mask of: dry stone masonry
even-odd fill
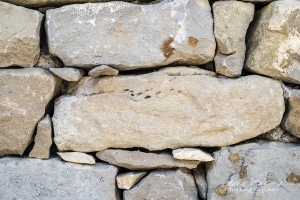
[[[287,200],[300,200],[300,4],[299,0],[161,0],[157,1],[143,0],[134,1],[92,0],[0,0],[0,200],[20,199],[129,200]]]

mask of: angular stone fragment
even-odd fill
[[[34,139],[34,146],[29,155],[29,157],[36,158],[45,159],[49,159],[50,152],[50,148],[52,144],[52,124],[51,119],[49,115],[47,115],[38,123],[37,127],[37,131],[36,135]]]
[[[125,190],[123,194],[124,194],[124,200],[132,200],[143,199],[148,200],[157,199],[188,200],[198,200],[197,191],[193,176],[189,170],[178,170],[176,171],[170,170],[166,171],[154,171],[144,178],[133,188],[129,190]]]
[[[36,63],[39,57],[40,49],[39,43],[40,41],[40,30],[43,14],[37,11],[32,10],[17,6],[2,2],[0,2],[0,68],[12,66],[29,67],[33,67]]]
[[[64,160],[68,162],[78,163],[83,164],[95,164],[96,162],[94,157],[85,153],[77,152],[58,152],[57,154]]]
[[[299,138],[300,138],[300,90],[298,89],[291,89],[290,94],[288,98],[288,106],[287,111],[283,120],[282,125],[284,129],[293,135]]]
[[[53,76],[49,71],[38,68],[32,68],[30,69],[1,69],[0,72],[0,147],[0,156],[12,154],[17,154],[22,155],[24,151],[31,141],[33,133],[37,124],[45,114],[45,108],[54,95],[55,95],[59,88],[61,80]]]
[[[299,183],[293,182],[293,178],[300,175],[300,169],[299,165],[300,159],[300,147],[299,145],[275,142],[252,143],[223,148],[221,150],[214,153],[215,161],[210,163],[208,166],[207,176],[208,188],[207,200],[242,199],[297,199],[299,196]]]
[[[74,163],[65,163],[56,158],[53,158],[48,160],[30,159],[5,157],[0,159],[0,189],[1,199],[47,199],[51,200],[64,199],[80,200],[85,199],[118,200],[119,198],[115,184],[115,178],[118,170],[115,166],[99,163],[93,166],[73,164]]]
[[[36,67],[48,69],[49,68],[62,68],[63,66],[63,65],[59,60],[58,58],[48,53],[42,52],[41,51],[40,57],[36,65],[34,66]]]
[[[88,75],[93,77],[97,77],[101,75],[115,76],[119,74],[119,71],[106,65],[102,65],[97,67],[96,67],[89,71]]]
[[[206,70],[196,67],[189,67],[181,66],[177,66],[175,67],[168,67],[162,68],[157,71],[159,71],[168,75],[173,76],[177,76],[194,75],[201,75],[216,76],[216,73],[211,71]]]
[[[207,162],[212,161],[214,160],[212,156],[209,154],[199,149],[193,148],[179,148],[181,149],[176,149],[172,151],[173,156],[175,159],[186,160],[197,160],[203,162]]]
[[[55,75],[63,79],[63,80],[70,81],[76,81],[80,80],[83,76],[84,75],[84,71],[80,69],[70,68],[49,68],[50,71]]]
[[[66,66],[91,67],[103,64],[109,65],[121,70],[128,70],[166,65],[177,62],[197,65],[207,63],[213,59],[215,51],[215,40],[213,34],[213,23],[210,6],[207,0],[166,0],[153,4],[145,5],[131,4],[123,2],[114,2],[93,4],[71,5],[46,11],[46,28],[50,53],[57,56],[63,61]]]
[[[285,0],[283,1],[275,1],[269,4],[261,10],[258,14],[249,37],[247,56],[245,66],[248,70],[261,74],[269,76],[289,82],[299,84],[300,82],[300,47],[299,49],[300,41],[300,1],[296,0]]]
[[[146,172],[131,172],[127,173],[119,174],[116,178],[117,184],[119,189],[130,189],[141,179],[148,173]]]
[[[135,76],[117,76],[101,78],[89,78],[87,82],[79,82],[73,89],[73,96],[63,96],[56,102],[53,120],[55,135],[55,142],[60,151],[71,151],[89,152],[98,151],[109,148],[123,148],[140,147],[152,150],[159,150],[169,148],[173,149],[182,147],[209,146],[225,146],[255,137],[272,129],[280,124],[284,110],[283,92],[279,81],[259,76],[248,76],[237,79],[224,79],[201,75],[183,76],[169,76],[159,72]]]
[[[172,168],[187,168],[191,169],[196,168],[200,161],[193,161],[177,160],[173,158],[171,154],[165,153],[159,153],[161,154],[153,153],[148,153],[137,151],[132,151],[116,149],[107,149],[97,153],[96,155],[99,159],[114,165],[125,168],[133,170],[137,170],[152,169],[161,168],[165,169]]]
[[[246,33],[250,22],[252,21],[254,13],[254,5],[251,3],[247,3],[236,1],[218,1],[213,4],[214,26],[214,34],[216,38],[217,44],[217,54],[214,59],[217,73],[230,77],[235,77],[240,76],[244,65],[245,53],[246,49],[245,40]]]
[[[206,199],[207,192],[207,188],[206,175],[205,171],[203,167],[204,166],[198,166],[197,168],[193,169],[193,173],[198,190],[199,197],[204,198],[202,199]]]

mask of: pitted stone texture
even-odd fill
[[[251,143],[242,145],[238,145],[234,147],[226,147],[214,153],[215,161],[210,164],[207,171],[208,193],[207,200],[232,200],[247,199],[251,200],[258,199],[276,199],[280,200],[291,199],[298,199],[300,196],[299,194],[300,170],[299,164],[300,160],[300,147],[299,145],[276,142],[267,142],[263,143]]]
[[[119,198],[115,184],[115,179],[118,169],[114,166],[101,163],[91,166],[74,164],[72,163],[65,163],[56,158],[46,160],[5,157],[0,159],[0,164],[1,168],[0,173],[0,199],[44,199],[55,200],[59,199],[74,200],[90,199],[113,200],[118,200]]]
[[[57,154],[64,160],[68,162],[70,162],[82,164],[95,164],[96,162],[94,157],[90,155],[80,152],[58,152]]]
[[[300,1],[294,0],[286,0],[282,1],[274,1],[262,9],[259,13],[249,36],[247,56],[245,66],[249,70],[261,74],[269,76],[289,82],[293,83],[300,84],[300,47],[299,49],[300,41]]]
[[[41,120],[45,113],[46,106],[59,89],[60,83],[60,79],[56,78],[49,72],[43,69],[37,68],[32,68],[28,69],[0,69],[0,128],[0,156],[12,154],[17,154],[21,155],[29,144],[31,142],[33,133],[38,122]]]
[[[119,189],[130,189],[141,179],[148,173],[146,172],[128,172],[130,173],[125,173],[119,174],[116,178],[117,184]]]
[[[83,76],[84,75],[84,71],[80,69],[70,68],[49,68],[50,71],[55,75],[59,77],[64,80],[69,81],[76,81],[80,80]]]
[[[172,168],[187,168],[191,169],[196,168],[200,161],[195,161],[177,160],[173,158],[171,154],[165,153],[148,153],[137,151],[132,151],[116,149],[107,149],[97,153],[96,156],[101,160],[117,166],[133,170],[141,170],[161,168],[165,169]]]
[[[286,115],[282,123],[283,128],[290,133],[295,136],[299,138],[300,138],[300,90],[298,89],[291,89],[289,93],[290,93],[288,99],[288,105],[287,112],[284,114]]]
[[[218,1],[213,4],[214,26],[214,34],[216,38],[217,44],[217,54],[214,59],[217,73],[230,77],[235,77],[240,76],[244,65],[245,53],[246,49],[245,40],[246,33],[250,22],[252,21],[254,13],[254,5],[251,3],[247,3],[236,1]]]
[[[117,70],[106,65],[102,65],[97,67],[96,67],[89,71],[88,74],[89,76],[96,77],[103,75],[107,76],[107,75],[111,76],[115,76],[119,74],[119,70]]]
[[[173,171],[174,170],[162,171],[154,171],[144,178],[133,188],[129,190],[124,191],[124,200],[135,200],[139,199],[150,200],[156,199],[189,200],[198,200],[197,189],[195,184],[194,179],[190,171],[191,170],[185,170],[181,170]]]
[[[168,75],[173,76],[178,76],[195,75],[201,75],[216,76],[216,73],[211,71],[206,70],[196,67],[189,67],[181,66],[177,66],[175,67],[168,67],[162,68],[157,71],[159,71]]]
[[[152,150],[173,149],[182,147],[209,146],[224,146],[236,143],[259,135],[272,129],[280,124],[284,110],[283,91],[279,81],[259,76],[248,76],[237,79],[224,79],[201,75],[183,76],[169,76],[159,72],[135,76],[117,76],[91,79],[87,82],[83,81],[78,83],[74,90],[74,96],[63,96],[56,102],[53,120],[55,135],[55,142],[60,151],[70,151],[90,152],[103,150],[109,148],[123,148],[140,147]]]
[[[215,52],[215,40],[213,34],[213,23],[210,6],[207,0],[166,0],[155,4],[143,5],[131,4],[123,2],[114,2],[93,4],[71,5],[56,9],[46,11],[46,28],[50,53],[59,56],[66,66],[91,67],[103,64],[113,66],[120,70],[128,70],[166,65],[175,62],[197,65],[207,63],[213,59]]]
[[[44,159],[48,159],[50,155],[50,148],[52,144],[52,124],[51,119],[49,115],[47,115],[38,123],[37,127],[37,131],[36,135],[34,139],[34,146],[29,155],[29,157],[36,158]]]
[[[2,2],[0,2],[0,68],[13,66],[28,67],[33,67],[38,60],[40,52],[40,48],[39,44],[40,40],[40,31],[43,14],[37,11],[32,10],[17,6]]]

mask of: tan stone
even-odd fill
[[[84,71],[80,69],[70,68],[49,68],[50,71],[55,75],[59,77],[64,80],[69,81],[76,81],[80,80],[83,76],[84,75]]]
[[[89,71],[88,75],[93,77],[97,77],[103,75],[108,76],[106,75],[111,76],[115,76],[119,74],[119,71],[106,65],[103,65],[96,67]]]
[[[33,133],[37,124],[45,114],[45,108],[54,95],[58,92],[61,80],[53,76],[48,70],[36,68],[25,69],[0,69],[0,128],[0,156],[14,154],[22,155],[27,146],[29,145],[32,140]]]
[[[146,172],[131,172],[127,173],[124,173],[117,175],[116,179],[118,188],[121,189],[130,189],[140,180],[148,173]]]
[[[95,164],[96,162],[94,157],[85,153],[77,152],[58,152],[57,154],[64,160],[68,162],[78,163],[83,164]]]
[[[29,157],[36,158],[45,159],[49,159],[50,153],[50,148],[52,144],[52,124],[51,119],[49,115],[47,115],[38,123],[37,127],[37,131],[36,135],[34,139],[34,146],[29,155]]]
[[[285,0],[283,1],[274,1],[266,6],[258,13],[251,32],[250,32],[249,37],[247,55],[245,66],[248,70],[261,74],[283,80],[289,82],[299,84],[300,82],[300,47],[299,49],[300,41],[300,28],[299,24],[300,18],[300,1],[296,0]]]
[[[101,78],[89,78],[79,82],[73,89],[71,96],[63,96],[56,101],[53,120],[55,135],[55,142],[60,151],[74,151],[89,152],[98,151],[109,148],[123,148],[140,147],[152,150],[159,150],[169,148],[173,149],[182,147],[211,146],[225,146],[255,137],[272,129],[280,124],[284,110],[283,91],[279,81],[259,76],[248,76],[237,79],[224,79],[202,75],[182,76],[169,76],[159,72],[144,75],[126,76],[116,76]]]
[[[175,67],[168,67],[162,68],[157,71],[159,71],[168,75],[173,76],[177,76],[194,75],[201,75],[216,76],[216,73],[211,71],[206,70],[196,67],[189,67],[181,66],[177,66]]]
[[[61,63],[61,61],[56,57],[48,53],[42,52],[41,53],[39,59],[36,65],[34,66],[36,67],[48,69],[51,68],[61,68],[63,67],[63,63]]]
[[[173,156],[175,159],[186,160],[195,160],[203,162],[207,162],[212,161],[214,160],[212,156],[210,154],[199,149],[193,148],[179,148],[181,149],[176,149],[172,151]]]
[[[107,149],[97,153],[96,155],[99,159],[114,165],[125,168],[133,170],[139,170],[152,169],[161,168],[165,169],[172,168],[187,168],[191,169],[196,168],[200,161],[195,161],[177,160],[173,158],[171,154],[165,153],[148,153],[137,151],[132,151],[116,149]]]

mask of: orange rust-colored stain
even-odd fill
[[[300,183],[300,175],[297,175],[293,173],[291,173],[286,179],[287,182],[294,183]]]
[[[172,37],[168,37],[163,43],[160,48],[164,56],[164,57],[168,59],[171,55],[173,55],[175,48],[172,47],[171,44],[174,40]]]
[[[188,38],[188,45],[192,47],[196,47],[198,42],[198,39],[191,36],[189,37]]]

